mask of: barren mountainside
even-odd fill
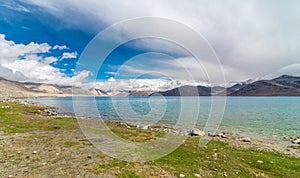
[[[249,84],[230,94],[230,95],[237,96],[300,96],[300,77],[295,77],[284,75],[282,77],[276,78],[272,80],[265,80],[257,81],[253,83]]]
[[[3,78],[0,78],[0,98],[3,97],[31,97],[52,96],[68,96],[72,95],[72,87],[70,86],[61,86],[48,84],[28,83],[23,83],[14,81],[10,81]],[[73,92],[77,95],[90,95],[94,94],[90,91],[79,88],[73,88]]]
[[[157,95],[170,96],[212,96],[211,92],[214,92],[213,95],[218,95],[223,96],[227,91],[226,95],[231,96],[300,96],[300,77],[296,77],[285,75],[282,76],[271,80],[262,80],[258,81],[248,84],[237,84],[229,88],[217,87],[212,88],[203,86],[184,86],[165,91],[105,91],[98,89],[92,89],[72,88],[72,86],[63,86],[47,84],[31,83],[24,83],[12,81],[7,80],[3,78],[0,78],[0,97],[30,97],[53,96],[63,96],[80,95],[109,96],[153,96]]]
[[[226,89],[227,95],[230,96],[300,96],[300,77],[296,77],[285,75],[271,80],[262,80],[258,81],[248,84],[237,84],[233,86]],[[211,91],[215,91],[214,95],[224,95],[222,87],[215,87],[213,90],[209,87],[199,86],[195,87],[191,86],[185,86],[162,92],[157,92],[164,96],[208,96],[212,95]],[[194,91],[198,89],[198,91]]]

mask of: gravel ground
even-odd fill
[[[95,168],[99,163],[111,161],[112,158],[110,158],[102,154],[86,140],[83,134],[77,129],[67,129],[69,130],[64,130],[41,132],[36,132],[20,134],[7,135],[1,134],[0,146],[5,149],[0,154],[0,177],[113,177],[113,175],[105,174],[96,174]]]

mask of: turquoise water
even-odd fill
[[[75,110],[77,116],[96,118],[100,117],[105,120],[124,121],[136,124],[155,124],[172,126],[177,123],[181,113],[182,123],[192,123],[197,120],[197,127],[203,128],[208,118],[211,106],[211,97],[129,97],[95,97],[75,97],[72,101],[72,97],[65,97],[63,98],[47,98],[29,99],[32,101],[45,105],[57,108],[59,112],[75,114],[73,106],[73,101],[76,107]],[[273,141],[283,141],[283,136],[300,136],[300,97],[227,97],[224,116],[220,125],[219,131],[229,132],[233,134],[266,140]],[[193,114],[194,111],[200,111],[197,115]],[[182,127],[189,127],[189,124],[186,125],[182,124]],[[223,100],[222,96],[215,99]]]

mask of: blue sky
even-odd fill
[[[73,72],[76,67],[76,63],[82,51],[93,37],[107,26],[104,22],[92,18],[71,10],[66,10],[64,18],[60,18],[47,11],[46,9],[37,5],[28,3],[25,1],[18,1],[10,0],[3,2],[0,6],[0,13],[2,18],[0,20],[0,34],[5,35],[5,41],[12,41],[16,44],[22,44],[26,45],[32,42],[39,44],[46,43],[53,48],[44,53],[38,53],[37,56],[41,57],[41,60],[51,56],[59,59],[55,63],[48,64],[54,67],[60,69],[62,73],[70,77],[77,75]],[[154,51],[149,49],[139,49],[129,45],[135,41],[133,41],[120,46],[114,51],[108,57],[97,76],[97,80],[107,80],[112,77],[120,65],[122,65],[127,60],[137,55],[147,52]],[[64,53],[77,54],[75,58],[68,58],[62,59]],[[54,49],[55,46],[65,46],[65,49],[60,50],[57,48]],[[77,20],[69,24],[65,21],[67,17],[72,21]],[[128,75],[120,78],[129,79]],[[24,56],[20,56],[19,59],[24,59]],[[73,14],[77,14],[73,18]],[[148,77],[152,78],[149,74]]]
[[[172,78],[176,84],[171,86],[187,84],[192,81],[197,84],[207,82],[207,78],[201,69],[195,67],[188,54],[180,50],[178,46],[161,41],[148,39],[131,41],[118,47],[107,59],[98,74],[92,73],[93,63],[79,71],[75,71],[79,57],[85,47],[99,32],[113,24],[127,19],[149,16],[167,18],[174,20],[189,26],[201,34],[208,42],[215,51],[222,65],[227,81],[240,81],[262,77],[280,71],[284,68],[287,73],[291,71],[288,66],[292,66],[294,74],[300,73],[298,67],[300,52],[299,36],[300,26],[299,1],[265,0],[260,1],[250,0],[242,3],[232,0],[225,2],[219,0],[205,1],[175,1],[171,4],[166,1],[123,1],[113,0],[109,2],[103,1],[94,1],[68,0],[64,1],[52,0],[8,0],[0,2],[0,45],[2,45],[2,52],[0,52],[0,76],[13,80],[62,84],[66,85],[88,83],[96,74],[99,81],[99,86],[103,86],[110,79],[128,80],[138,76],[153,85],[148,79],[163,79],[163,83],[167,77]],[[191,79],[185,76],[186,70],[200,77]],[[156,75],[162,71],[169,76]],[[208,70],[214,70],[216,66],[208,66]],[[115,75],[118,70],[122,71],[122,75]],[[164,53],[166,55],[160,55],[148,52]],[[111,39],[118,37],[118,33]],[[165,83],[158,84],[165,87]],[[140,56],[138,60],[135,56]],[[135,33],[123,31],[126,33]],[[188,34],[184,35],[189,38]]]

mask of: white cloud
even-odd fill
[[[70,49],[65,45],[62,46],[56,45],[51,49],[56,50],[58,49],[59,50]]]
[[[109,81],[101,81],[103,82],[98,81],[93,83],[87,83],[86,82],[85,87],[90,88],[96,88],[105,91],[113,90],[114,91],[163,91],[167,90],[186,85],[199,86],[197,85],[208,86],[207,83],[191,81],[192,80],[173,80],[161,78],[162,79],[117,79],[113,82]]]
[[[44,58],[43,62],[46,64],[51,64],[56,62],[59,60],[55,57],[52,56]]]
[[[0,6],[8,8],[15,11],[25,12],[29,12],[31,11],[18,3],[14,1],[2,1],[0,5]]]
[[[110,82],[115,82],[116,81],[115,78],[111,77],[107,80]]]
[[[127,19],[148,16],[162,17],[172,19],[181,22],[190,26],[199,32],[205,37],[215,50],[224,68],[227,80],[243,80],[266,75],[286,66],[299,63],[300,49],[300,37],[299,33],[300,29],[300,14],[299,10],[300,6],[300,1],[295,0],[285,1],[256,0],[244,1],[231,0],[187,1],[174,0],[171,4],[169,0],[154,1],[150,0],[139,1],[135,0],[131,1],[122,1],[118,0],[104,1],[92,1],[70,0],[63,1],[55,0],[51,1],[29,0],[28,2],[41,6],[57,17],[63,19],[68,24],[79,26],[81,25],[64,17],[65,10],[72,9],[77,12],[72,15],[80,17],[85,16],[108,25]],[[142,45],[149,48],[162,47],[150,42]],[[123,31],[123,35],[127,33],[134,33],[134,31]],[[183,34],[183,38],[192,38],[187,34]],[[86,29],[85,22],[82,22],[82,29]],[[123,38],[116,34],[114,38]],[[175,31],[177,30],[170,27],[170,30]]]
[[[154,78],[167,78],[178,81],[186,81],[184,80],[194,81],[197,83],[209,83],[214,86],[220,84],[224,84],[224,80],[220,80],[220,75],[224,75],[219,71],[221,66],[217,64],[208,62],[204,60],[199,61],[192,57],[185,57],[175,58],[159,53],[146,53],[141,55],[136,56],[127,61],[119,67],[114,76],[116,78]],[[237,72],[227,66],[223,67],[225,75],[231,72]]]
[[[61,60],[66,59],[73,59],[77,58],[77,54],[78,56],[77,52],[73,52],[69,53],[70,52],[64,52],[62,57]]]
[[[81,85],[86,79],[89,75],[90,71],[82,71],[78,73],[72,77],[67,76],[61,72],[59,68],[56,68],[49,64],[51,64],[59,60],[53,56],[44,57],[38,54],[50,54],[49,50],[52,47],[45,43],[39,44],[32,42],[28,44],[16,44],[12,41],[5,40],[5,35],[0,34],[0,63],[1,61],[0,70],[0,76],[8,79],[13,80],[27,82],[37,82],[54,84],[65,85],[73,85],[71,84]]]
[[[0,44],[1,48],[0,53],[0,62],[2,62],[4,60],[8,60],[9,58],[12,60],[14,60],[27,54],[31,55],[32,54],[34,55],[40,53],[48,53],[51,48],[51,46],[50,46],[46,43],[39,44],[32,42],[26,45],[22,44],[16,44],[12,41],[9,41],[5,39],[5,35],[4,34],[0,34]]]
[[[260,79],[273,79],[279,77],[283,75],[298,76],[300,76],[300,64],[291,64],[293,65],[289,65],[278,70],[263,77]]]
[[[23,81],[27,79],[21,72],[17,71],[15,71],[15,72],[10,69],[7,68],[2,66],[1,64],[0,66],[0,77],[10,80],[17,81]]]
[[[105,72],[106,74],[113,75],[117,75],[117,72]]]

